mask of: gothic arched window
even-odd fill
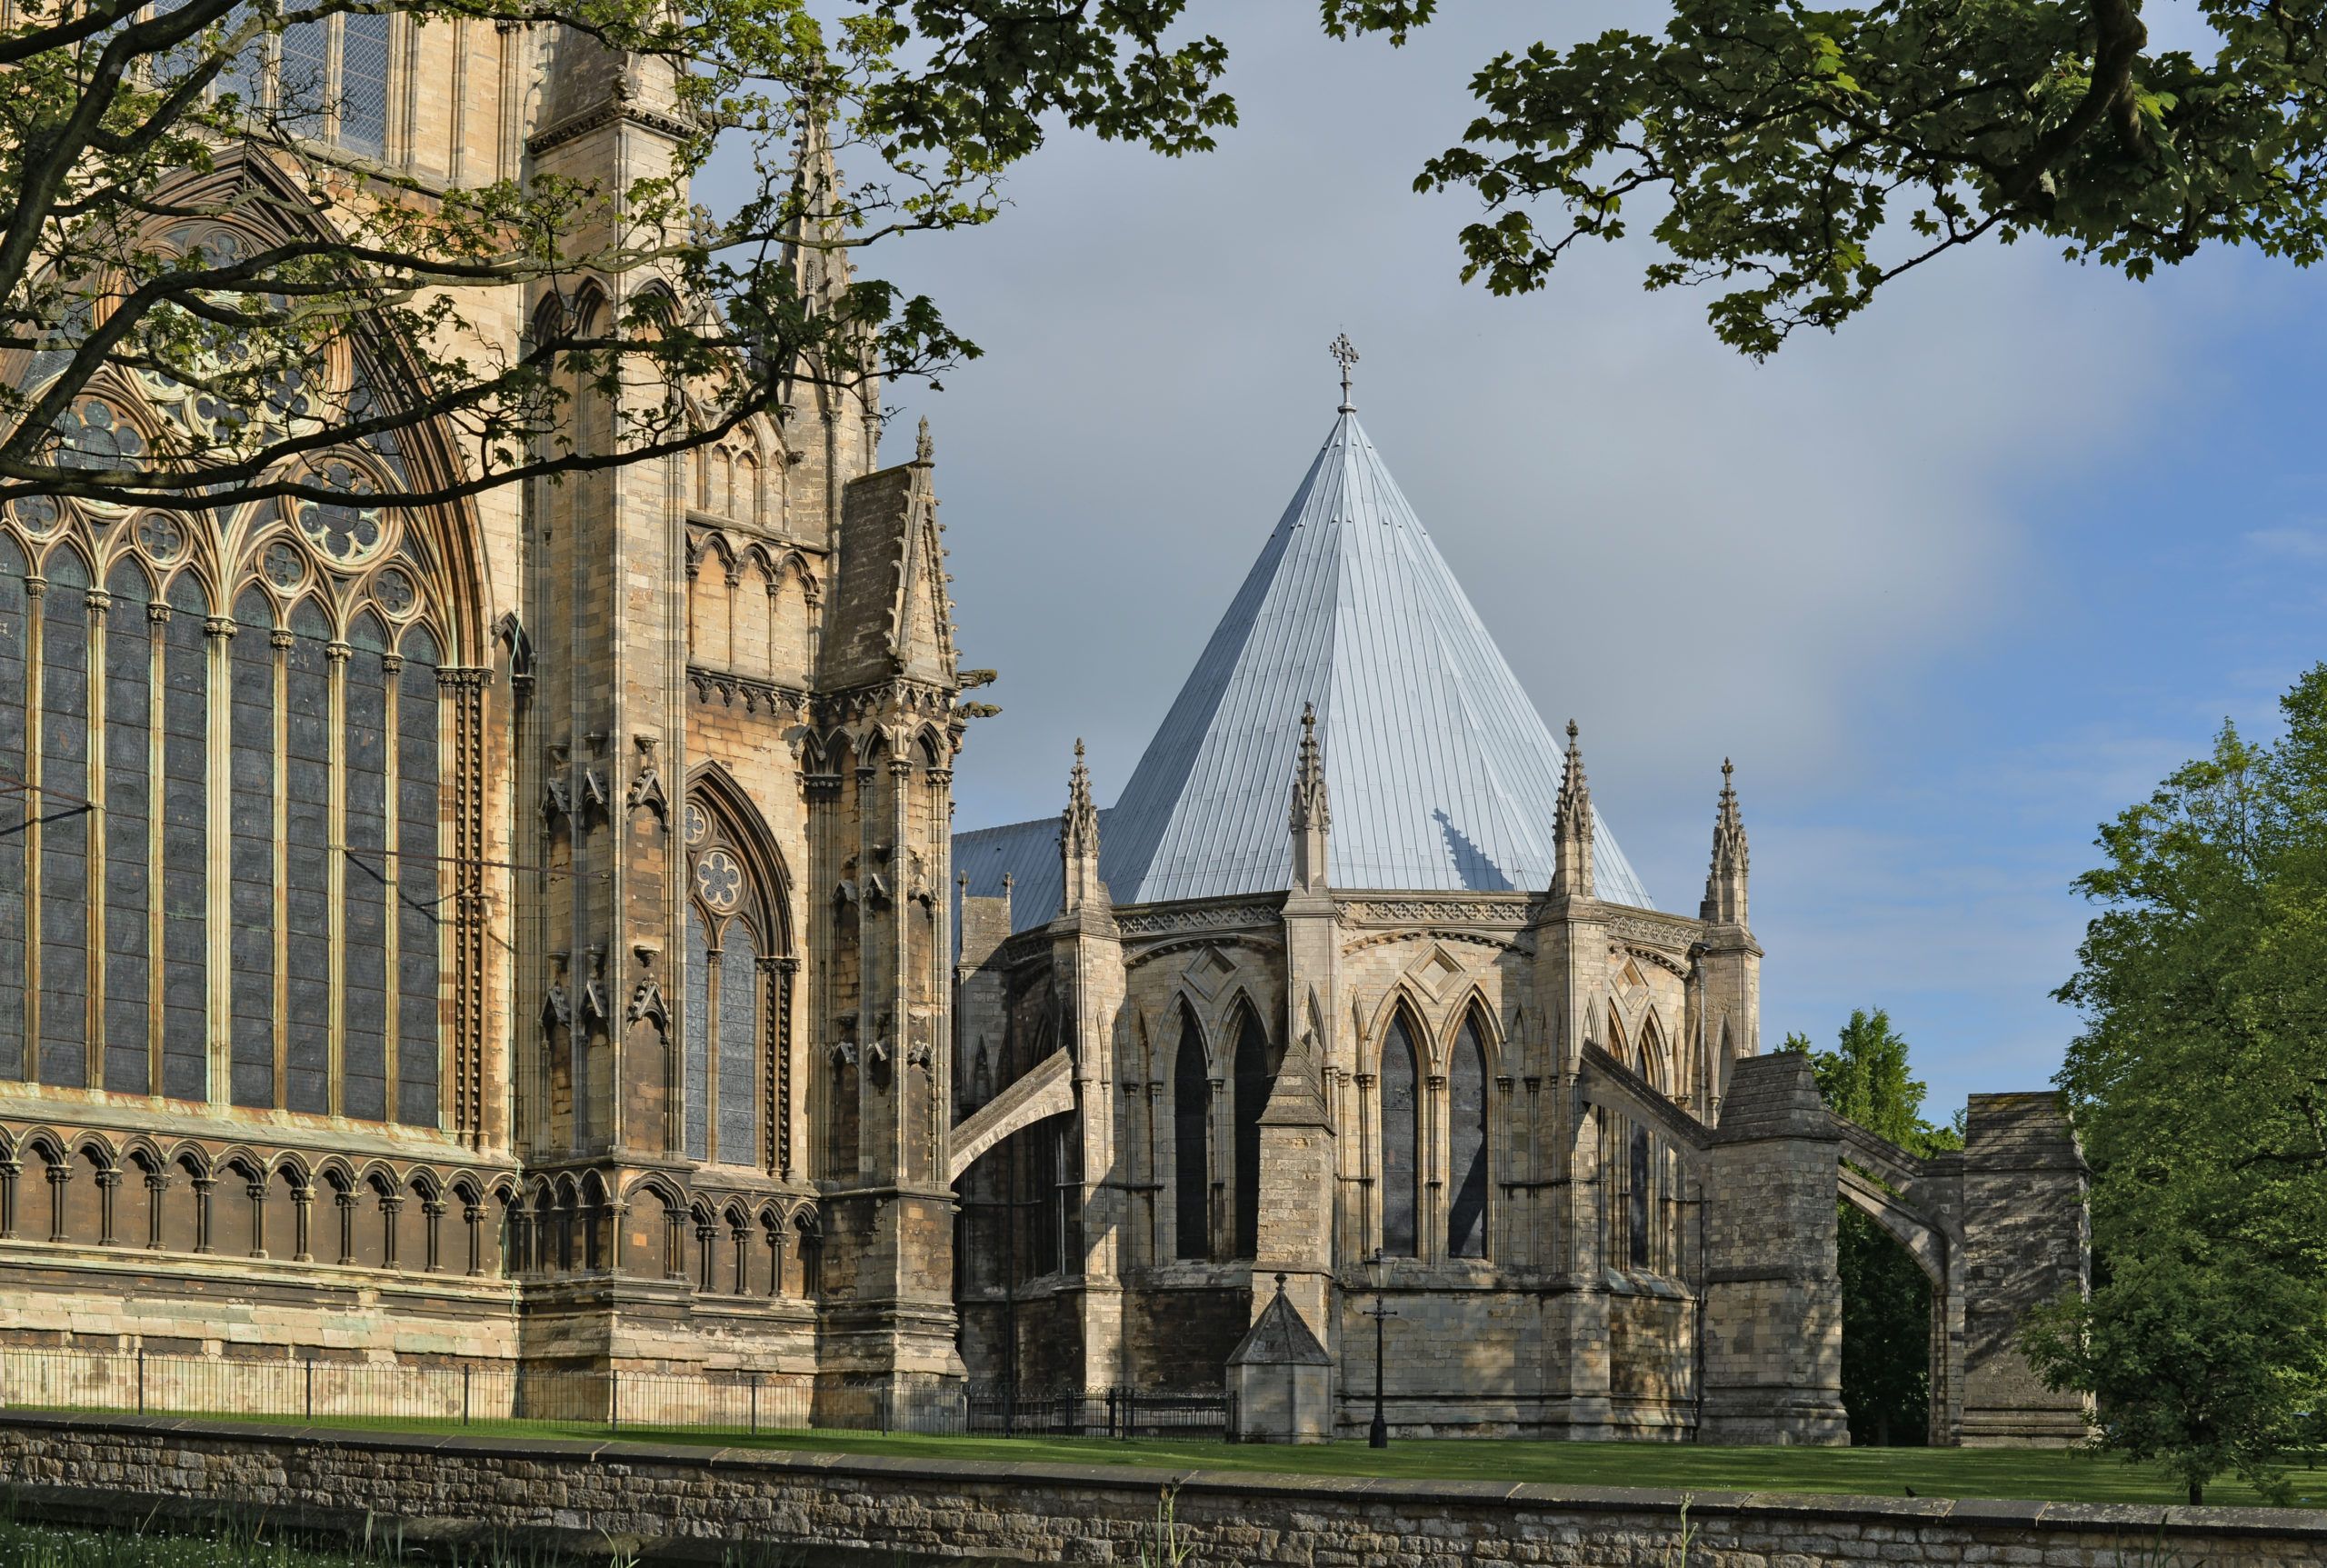
[[[0,814],[0,1077],[251,1108],[437,1126],[444,1065],[441,827],[445,816],[438,674],[449,580],[428,527],[381,499],[411,484],[395,450],[337,448],[285,471],[345,493],[345,501],[272,500],[176,514],[66,498],[20,502],[0,517],[0,770],[29,781]],[[164,433],[211,440],[229,417],[188,387],[143,374],[78,402],[59,428],[67,451],[141,457],[173,448]],[[344,353],[315,369],[353,400],[372,395],[358,357]],[[230,251],[241,242],[185,229],[168,243]],[[295,427],[305,416],[294,400],[258,416]]]
[[[101,1018],[104,1045],[104,1088],[140,1094],[150,1092],[150,1012],[151,963],[153,756],[145,740],[151,725],[158,627],[148,615],[152,589],[144,569],[134,560],[122,560],[109,574],[105,660],[105,952]]]
[[[37,994],[40,1080],[65,1087],[87,1087],[87,1001],[89,991],[90,704],[91,574],[70,544],[53,549],[44,569],[48,581],[39,604],[41,707],[41,829],[37,863],[41,893]]]
[[[1447,1220],[1448,1256],[1483,1258],[1486,1253],[1489,1173],[1488,1106],[1485,1042],[1474,1011],[1466,1014],[1450,1066],[1450,1180],[1453,1195]]]
[[[1233,1073],[1234,1157],[1235,1163],[1234,1257],[1247,1259],[1256,1255],[1260,1198],[1261,1117],[1273,1085],[1274,1064],[1269,1035],[1250,1004],[1238,1008]]]
[[[1382,1251],[1388,1256],[1413,1256],[1419,1253],[1420,1173],[1419,1164],[1419,1058],[1415,1035],[1403,1009],[1393,1014],[1383,1047],[1380,1076],[1382,1174]]]
[[[1209,1084],[1203,1037],[1193,1010],[1183,1003],[1173,1070],[1174,1255],[1183,1259],[1205,1259],[1211,1255],[1208,1154]]]
[[[25,1074],[26,977],[26,851],[33,803],[27,795],[17,793],[0,795],[0,1078],[21,1079]],[[14,778],[27,778],[27,654],[30,645],[28,564],[22,550],[5,533],[0,533],[0,771]]]
[[[679,1151],[690,1159],[763,1169],[784,1134],[773,1103],[779,1029],[784,1001],[774,960],[784,952],[781,871],[740,802],[700,789],[684,804],[683,824],[690,880],[681,1037]]]
[[[1627,1186],[1628,1261],[1633,1267],[1645,1270],[1652,1265],[1652,1199],[1653,1195],[1651,1143],[1647,1130],[1634,1124],[1631,1129],[1628,1154]]]

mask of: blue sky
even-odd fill
[[[1722,757],[1734,756],[1753,850],[1753,923],[1764,946],[1764,1040],[1798,1029],[1826,1042],[1853,1006],[1888,1007],[1943,1114],[1968,1092],[2044,1084],[2076,1022],[2048,993],[2070,974],[2085,910],[2069,891],[2101,820],[2144,794],[2228,717],[2267,728],[2278,694],[2323,650],[2315,630],[2327,582],[2327,488],[2312,428],[2327,354],[2320,280],[2251,254],[2216,253],[2147,285],[2063,263],[2039,246],[1990,247],[1909,277],[1840,335],[1803,339],[1758,367],[1713,342],[1700,295],[1640,291],[1645,242],[1583,253],[1540,295],[1501,301],[1459,283],[1453,236],[1469,205],[1411,194],[1413,171],[1468,119],[1468,73],[1552,17],[1580,31],[1619,7],[1466,5],[1403,51],[1323,40],[1309,4],[1198,6],[1228,44],[1243,123],[1213,155],[1174,162],[1061,136],[1012,179],[1013,209],[988,229],[874,251],[869,267],[932,295],[988,355],[929,389],[894,387],[893,442],[932,418],[965,663],[999,666],[1002,716],[975,724],[957,777],[962,828],[1055,812],[1074,737],[1087,736],[1101,796],[1112,799],[1331,424],[1337,390],[1324,345],[1345,329],[1361,348],[1357,397],[1370,433],[1548,720],[1579,719],[1598,804],[1663,907],[1695,909]]]

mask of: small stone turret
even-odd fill
[[[1305,704],[1302,719],[1303,732],[1295,779],[1293,786],[1289,826],[1292,838],[1292,887],[1298,892],[1313,892],[1327,884],[1327,842],[1330,827],[1328,792],[1316,731],[1314,704]]]
[[[1567,745],[1555,816],[1555,868],[1552,889],[1553,897],[1590,898],[1595,897],[1593,844],[1593,809],[1580,750],[1578,724],[1572,718],[1566,726]]]
[[[1725,757],[1722,769],[1723,781],[1719,798],[1710,867],[1699,918],[1705,923],[1741,925],[1747,924],[1748,848],[1733,784],[1733,764]]]

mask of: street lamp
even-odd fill
[[[1368,1439],[1370,1448],[1380,1449],[1387,1447],[1388,1438],[1383,1401],[1384,1350],[1384,1322],[1389,1315],[1384,1291],[1387,1265],[1383,1253],[1377,1248],[1365,1258],[1364,1263],[1375,1296],[1374,1307],[1363,1314],[1373,1317],[1376,1323],[1376,1359],[1374,1383],[1374,1409]]]

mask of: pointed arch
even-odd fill
[[[1424,1144],[1419,1124],[1424,1108],[1421,1091],[1426,1035],[1417,1012],[1402,993],[1380,1035],[1378,1076],[1382,1250],[1386,1256],[1409,1257],[1420,1255],[1423,1191],[1420,1161]]]
[[[1486,1258],[1491,1180],[1489,1030],[1484,1007],[1475,999],[1463,1008],[1448,1064],[1449,1132],[1447,1255],[1451,1257]]]
[[[1681,1085],[1674,1072],[1670,1048],[1654,1007],[1645,1009],[1637,1032],[1636,1065],[1641,1076],[1653,1087],[1669,1096],[1673,1094]]]
[[[784,961],[792,954],[791,883],[782,854],[756,806],[727,771],[714,762],[694,771],[683,810],[689,881],[681,1011],[682,1099],[678,1147],[692,1159],[756,1168],[771,1166],[770,1153],[787,1146],[789,1106],[777,1102],[787,1004]]]
[[[1233,1257],[1250,1259],[1257,1254],[1261,1190],[1261,1122],[1283,1054],[1282,1044],[1273,1042],[1250,996],[1240,992],[1228,1015],[1233,1045],[1232,1099],[1233,1127]]]
[[[1210,1147],[1210,1107],[1209,1055],[1193,1005],[1183,996],[1179,999],[1179,1033],[1173,1071],[1174,1257],[1203,1260],[1211,1256],[1209,1151]]]

